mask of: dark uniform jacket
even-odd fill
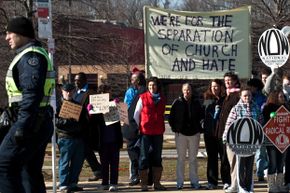
[[[203,110],[199,101],[195,100],[192,98],[189,105],[188,102],[183,98],[185,97],[180,97],[174,101],[170,112],[169,118],[168,120],[172,130],[174,132],[180,133],[187,136],[191,136],[202,131],[201,125],[200,123],[204,116]]]
[[[27,130],[31,129],[36,122],[40,103],[44,95],[44,85],[46,77],[47,69],[47,61],[45,57],[41,54],[34,52],[29,52],[23,55],[23,56],[15,66],[13,69],[13,78],[15,82],[18,89],[22,91],[22,101],[11,105],[14,107],[18,113],[17,116],[17,120],[12,127],[17,127],[15,128]],[[29,47],[34,46],[42,47],[39,41],[33,41],[16,50],[17,54],[18,53]],[[47,101],[49,106],[50,101]],[[30,132],[29,130],[24,132]]]

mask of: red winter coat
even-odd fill
[[[139,122],[139,129],[141,134],[150,135],[160,135],[164,133],[165,129],[164,119],[165,105],[165,99],[163,95],[160,95],[161,97],[160,101],[156,104],[154,104],[154,102],[150,93],[148,91],[142,94],[141,94],[135,110],[134,117],[138,117],[140,121]],[[137,105],[140,104],[141,102],[141,105]]]

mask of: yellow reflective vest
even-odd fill
[[[47,71],[45,83],[44,88],[44,96],[40,104],[40,108],[46,106],[50,104],[50,96],[52,96],[53,91],[55,84],[55,72],[52,65],[51,61],[49,58],[47,53],[44,48],[40,47],[32,46],[25,49],[21,52],[17,54],[11,63],[8,69],[6,77],[6,89],[8,97],[9,107],[12,103],[16,102],[20,102],[22,99],[22,92],[18,89],[14,80],[12,71],[14,67],[24,54],[28,53],[29,52],[36,52],[43,55],[46,58],[47,62]]]

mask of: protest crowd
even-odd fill
[[[246,83],[241,83],[237,74],[230,72],[224,73],[224,79],[214,79],[209,81],[208,88],[204,91],[202,100],[195,95],[191,84],[185,82],[180,89],[181,96],[176,98],[172,104],[168,120],[171,129],[175,134],[175,141],[177,153],[176,176],[176,188],[181,191],[185,185],[185,163],[188,154],[190,188],[194,190],[206,189],[210,190],[219,189],[219,179],[221,179],[223,190],[228,193],[254,192],[254,163],[256,167],[256,177],[259,182],[268,182],[268,192],[288,192],[290,187],[289,161],[290,155],[289,150],[285,150],[282,154],[266,137],[260,145],[250,154],[245,146],[237,152],[230,147],[229,137],[230,127],[237,120],[244,118],[252,118],[262,127],[273,117],[277,109],[283,105],[288,110],[290,105],[289,94],[290,83],[288,75],[282,73],[280,69],[265,68],[259,76],[249,79]],[[79,176],[85,159],[90,164],[93,175],[88,181],[96,181],[101,180],[101,185],[98,189],[113,191],[118,191],[118,171],[120,152],[125,139],[130,162],[129,186],[140,186],[141,191],[148,191],[151,186],[154,190],[165,191],[166,187],[160,183],[163,169],[161,157],[162,153],[163,135],[165,130],[164,115],[166,99],[162,93],[160,81],[155,77],[145,79],[144,72],[135,68],[131,75],[131,85],[125,93],[124,100],[128,114],[128,123],[121,123],[117,105],[122,102],[112,96],[110,86],[105,84],[100,85],[97,91],[90,90],[86,81],[86,75],[81,72],[75,76],[75,84],[65,83],[58,88],[62,91],[62,98],[59,102],[58,109],[62,107],[63,101],[69,101],[75,104],[82,104],[79,121],[72,118],[63,118],[59,116],[59,109],[56,118],[56,123],[58,139],[57,143],[60,151],[59,168],[59,181],[58,189],[62,192],[82,191],[82,187],[77,186]],[[201,185],[199,182],[197,153],[200,145],[200,136],[203,132],[207,158],[207,186]],[[95,109],[95,105],[90,103],[89,96],[96,95],[109,94],[109,109],[107,113],[101,113]],[[99,152],[100,162],[96,159],[95,152]],[[241,156],[239,152],[247,152]],[[259,135],[264,136],[261,131]]]
[[[69,82],[55,83],[52,65],[46,52],[35,38],[34,30],[31,21],[24,17],[17,17],[8,22],[6,38],[10,47],[18,53],[9,67],[6,79],[9,107],[1,112],[0,123],[0,193],[45,193],[46,189],[42,172],[46,146],[49,143],[55,129],[57,146],[59,151],[57,188],[59,192],[66,193],[84,191],[83,187],[79,185],[79,179],[85,160],[88,164],[92,175],[87,181],[100,181],[101,185],[95,188],[102,191],[118,192],[120,153],[125,140],[130,161],[129,187],[140,187],[140,191],[166,191],[167,187],[161,183],[163,170],[162,155],[165,127],[165,110],[168,103],[160,80],[155,76],[146,76],[144,71],[134,68],[130,74],[131,86],[125,91],[124,102],[112,94],[112,85],[100,84],[97,89],[90,89],[85,72],[78,72],[74,77],[74,83]],[[290,144],[282,134],[274,144],[263,132],[264,125],[278,116],[277,112],[282,108],[286,109],[286,122],[282,130],[289,131],[290,89],[290,73],[274,66],[263,70],[246,81],[242,81],[234,70],[225,72],[222,78],[209,79],[207,88],[201,92],[197,90],[187,81],[180,86],[180,96],[174,99],[167,119],[174,136],[177,154],[176,169],[176,190],[182,190],[186,187],[187,174],[191,190],[199,190],[203,189],[214,190],[221,187],[225,193],[254,193],[254,178],[261,182],[267,182],[269,193],[288,193],[290,189],[290,150],[286,148],[281,151],[275,144]],[[207,154],[206,185],[201,184],[198,171],[199,167],[197,156],[200,146],[201,134],[203,135]],[[57,98],[55,110],[48,103],[55,85]],[[121,120],[120,105],[124,105],[126,112],[126,120]],[[185,171],[188,158],[188,175]],[[269,133],[277,132],[268,127]],[[52,124],[55,117],[55,128]]]

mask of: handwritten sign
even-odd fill
[[[147,77],[155,76],[166,79],[205,79],[222,78],[225,72],[234,71],[238,73],[240,78],[249,78],[251,73],[250,31],[250,7],[247,6],[236,9],[210,12],[191,12],[162,9],[144,6],[144,22],[146,69]]]
[[[64,118],[72,118],[78,121],[79,121],[80,115],[82,110],[82,106],[68,101],[64,100],[62,105],[61,108],[59,115],[59,117]]]
[[[115,101],[110,101],[109,104],[109,112],[104,114],[104,118],[106,125],[109,125],[114,123],[121,120],[120,119],[120,118],[117,106]]]
[[[127,104],[126,104],[122,102],[118,103],[117,105],[120,117],[120,121],[124,123],[125,124],[129,125],[128,116],[128,109],[127,111],[128,107]]]
[[[93,106],[93,109],[90,110],[90,114],[106,113],[109,112],[109,93],[104,93],[106,94],[102,94],[90,95],[89,97],[89,101],[92,106]]]

